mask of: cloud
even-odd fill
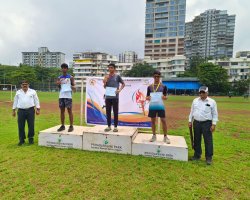
[[[17,64],[18,58],[18,51],[16,50],[21,50],[21,46],[29,46],[29,40],[33,36],[29,34],[32,29],[32,25],[36,17],[35,12],[27,12],[35,9],[32,6],[29,2],[25,0],[21,2],[16,1],[13,5],[13,2],[9,1],[5,1],[4,4],[0,1],[1,4],[0,9],[0,62],[6,63]]]
[[[145,0],[63,0],[21,0],[0,0],[0,63],[5,64],[16,64],[21,62],[21,51],[36,51],[39,46],[46,46],[52,51],[60,51],[66,53],[66,60],[71,62],[73,53],[81,51],[90,50],[102,51],[117,55],[121,52],[127,50],[133,50],[138,52],[143,58],[144,45]],[[187,0],[187,21],[193,20],[194,16],[212,8],[227,10],[229,14],[236,14],[236,29],[235,50],[247,49],[250,43],[248,36],[250,31],[250,27],[245,25],[246,19],[250,18],[250,14],[247,9],[250,7],[250,1],[230,0],[231,1],[215,0]]]

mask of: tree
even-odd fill
[[[34,68],[29,66],[22,65],[22,66],[15,68],[17,69],[10,74],[11,81],[12,79],[12,83],[18,85],[22,80],[26,80],[30,82],[31,83],[33,83],[37,81],[36,74]]]
[[[129,77],[152,77],[155,70],[152,66],[146,63],[141,64],[140,62],[139,64],[137,64],[129,71],[124,72],[123,75]]]
[[[0,83],[2,84],[6,83],[10,84],[19,85],[22,80],[27,80],[30,82],[31,86],[32,87],[40,90],[44,90],[49,88],[49,90],[55,86],[55,82],[57,78],[61,73],[62,75],[61,68],[53,67],[50,68],[46,67],[37,66],[33,67],[21,64],[18,66],[10,66],[0,65]],[[71,67],[68,72],[69,74],[73,75],[73,70]]]
[[[183,73],[185,74],[180,74],[176,76],[180,77],[197,77],[198,71],[198,66],[202,64],[206,63],[206,59],[202,58],[204,57],[199,56],[195,56],[191,58],[188,62],[189,62],[188,65],[188,69]]]
[[[192,74],[192,76],[197,76],[198,72],[198,67],[203,64],[206,63],[206,60],[200,56],[195,56],[191,58],[190,61],[190,67],[188,71],[189,74]]]
[[[6,83],[4,84],[13,84],[13,80],[11,78],[11,74],[18,69],[17,68],[16,66],[11,66],[1,65],[0,68],[0,83],[2,84]]]
[[[234,93],[234,94],[239,95],[244,95],[248,91],[250,83],[250,79],[246,79],[248,80],[244,80],[234,81],[233,84],[232,89]]]
[[[228,75],[227,70],[219,66],[212,63],[205,63],[198,66],[198,71],[197,76],[201,83],[202,84],[207,86],[211,92],[216,93],[220,92],[227,93],[229,89],[230,86],[228,80]]]

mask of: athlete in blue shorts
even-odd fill
[[[63,74],[57,78],[57,85],[58,85],[60,89],[59,100],[60,113],[61,123],[61,127],[56,131],[60,131],[58,132],[65,130],[65,108],[67,108],[69,114],[70,126],[68,130],[68,132],[72,132],[74,130],[73,125],[73,121],[72,102],[72,91],[75,91],[75,82],[73,76],[67,74],[68,69],[68,65],[64,63],[64,64],[61,65],[62,72]]]

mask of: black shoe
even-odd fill
[[[29,139],[29,143],[30,145],[34,144],[34,139]]]
[[[25,142],[20,142],[19,141],[18,146],[22,146]]]
[[[68,130],[68,132],[72,132],[74,130],[73,126],[70,126]]]
[[[212,158],[206,158],[206,161],[207,165],[211,165],[212,163]]]
[[[65,126],[63,124],[57,131],[59,132],[65,130]]]
[[[193,156],[191,159],[193,161],[199,161],[200,159],[200,157]]]

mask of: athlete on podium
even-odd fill
[[[149,106],[149,112],[148,117],[152,118],[151,119],[152,129],[153,135],[151,139],[150,138],[150,142],[154,142],[157,140],[156,135],[156,117],[160,117],[163,127],[164,135],[164,139],[163,141],[168,144],[170,144],[170,140],[167,136],[167,125],[166,121],[165,108],[163,100],[167,100],[167,87],[160,82],[161,75],[160,71],[156,70],[153,75],[154,81],[153,85],[148,86],[147,93],[147,100],[150,101]]]

